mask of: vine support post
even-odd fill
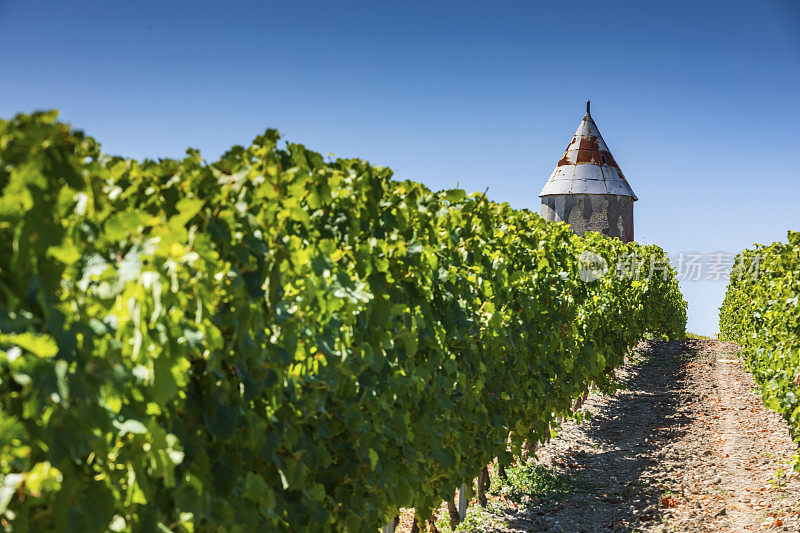
[[[399,516],[396,516],[393,520],[389,522],[381,529],[381,533],[394,533],[399,523]]]
[[[462,485],[459,491],[458,506],[458,512],[459,516],[462,521],[466,518],[467,504],[468,504],[466,496],[466,484],[462,482]]]

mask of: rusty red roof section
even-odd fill
[[[564,154],[542,190],[539,196],[570,194],[608,194],[633,197],[634,202],[638,199],[625,178],[619,166],[610,152],[590,114],[589,103],[587,101],[587,111]]]

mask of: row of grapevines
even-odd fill
[[[788,420],[796,439],[800,441],[800,232],[789,231],[787,243],[776,242],[769,246],[757,245],[752,249],[745,250],[737,256],[733,273],[720,312],[720,331],[724,338],[735,341],[743,347],[748,368],[760,385],[765,404],[781,414]]]
[[[527,439],[541,441],[554,417],[565,414],[590,382],[608,391],[613,369],[642,335],[681,336],[685,325],[685,306],[672,273],[636,280],[610,275],[587,284],[579,279],[577,256],[586,249],[601,255],[614,272],[621,256],[636,253],[641,261],[664,259],[659,247],[620,243],[595,234],[583,239],[537,215],[456,190],[434,193],[417,183],[392,181],[390,171],[353,158],[329,161],[297,144],[277,148],[278,134],[270,129],[246,148],[237,145],[212,164],[190,149],[183,160],[138,161],[105,155],[94,140],[58,121],[51,111],[0,122],[0,518],[14,530],[151,531],[369,530],[386,522],[401,507],[430,508],[495,457],[509,462]]]

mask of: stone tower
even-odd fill
[[[637,198],[610,152],[590,114],[590,106],[587,100],[587,111],[565,153],[539,195],[542,199],[541,215],[547,220],[567,222],[576,234],[582,235],[587,231],[594,231],[629,242],[634,239],[633,203]]]

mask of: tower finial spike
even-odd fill
[[[590,113],[590,100],[587,100],[586,107],[586,112],[588,116]]]

